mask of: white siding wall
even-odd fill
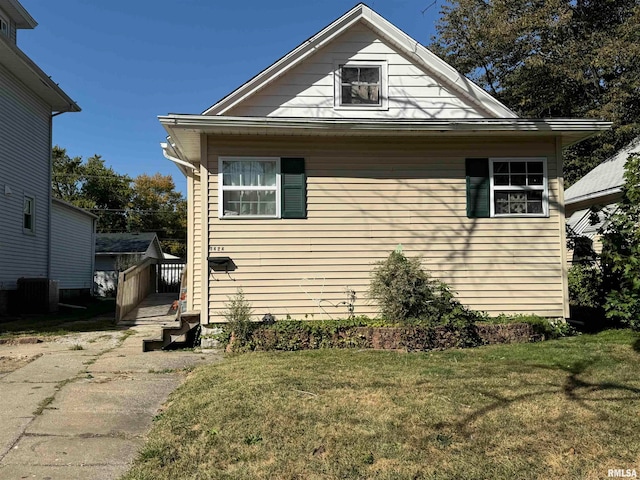
[[[48,222],[50,207],[50,188],[49,172],[50,166],[49,107],[34,95],[0,64],[0,283],[0,289],[12,289],[16,287],[16,280],[20,277],[46,276],[48,267]],[[25,193],[36,198],[36,235],[23,233],[23,200]]]
[[[480,118],[490,116],[439,82],[381,39],[371,30],[363,24],[358,24],[269,86],[249,98],[225,114],[233,116],[302,117],[337,117],[422,119],[439,118]],[[357,109],[334,109],[334,70],[337,63],[347,60],[382,61],[387,62],[389,90],[388,110]]]
[[[448,282],[467,306],[492,313],[534,313],[551,317],[562,317],[564,313],[563,248],[561,233],[564,223],[561,213],[555,139],[551,138],[523,141],[505,138],[440,140],[436,139],[254,138],[210,138],[208,146],[209,192],[209,235],[203,249],[224,247],[224,255],[232,258],[239,268],[227,275],[223,272],[213,273],[208,279],[209,321],[220,321],[228,299],[241,287],[259,317],[269,312],[279,317],[289,314],[296,318],[338,316],[347,314],[344,306],[333,307],[346,300],[345,287],[353,288],[357,291],[356,314],[376,315],[377,308],[365,298],[373,263],[382,260],[401,243],[407,256],[423,256],[425,267],[436,277]],[[218,155],[254,155],[304,157],[306,162],[308,219],[250,220],[218,220]],[[550,183],[550,218],[491,218],[469,219],[466,215],[465,157],[509,157],[513,156],[542,156],[547,158]]]
[[[91,289],[93,284],[93,278],[95,247],[94,221],[93,217],[54,201],[52,205],[52,244],[51,248],[52,260],[51,278],[58,280],[60,289]]]

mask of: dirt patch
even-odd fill
[[[113,348],[118,344],[122,333],[121,331],[105,332],[87,332],[64,335],[64,336],[57,337],[52,341],[59,344],[67,345],[71,348],[80,350],[89,348],[93,345],[99,346],[100,349]]]
[[[0,374],[12,372],[26,365],[41,356],[41,354],[29,356],[28,355],[12,356],[0,356]]]

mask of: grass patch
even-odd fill
[[[116,324],[114,317],[109,315],[115,312],[115,299],[93,299],[87,304],[85,309],[62,310],[56,314],[40,315],[31,315],[0,322],[0,338],[9,339],[16,337],[37,335],[42,336],[56,336],[70,333],[120,329]]]
[[[47,397],[41,401],[38,405],[36,409],[33,413],[36,416],[41,415],[45,409],[47,409],[51,403],[55,400],[55,395],[65,386],[77,380],[80,377],[78,376],[70,378],[61,381],[56,384],[55,388],[55,392],[53,396]]]
[[[343,350],[314,350],[295,352],[264,352],[230,356],[221,364],[198,367],[172,396],[170,405],[157,417],[148,442],[125,479],[174,479],[298,478],[319,479],[365,478],[393,479],[480,478],[504,479],[565,478],[605,478],[609,468],[639,468],[640,443],[635,440],[640,427],[640,359],[632,347],[638,336],[624,329],[540,343],[490,346],[473,349],[420,353]]]

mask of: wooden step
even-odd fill
[[[143,340],[143,352],[158,350],[165,350],[181,348],[191,348],[193,345],[193,333],[194,329],[199,326],[200,321],[200,317],[199,313],[186,313],[181,316],[179,325],[175,326],[166,326],[162,328],[162,339],[147,339]]]

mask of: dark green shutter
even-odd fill
[[[305,165],[304,158],[281,158],[281,198],[282,218],[306,218],[306,184]]]
[[[470,218],[485,218],[490,217],[490,191],[489,162],[487,158],[470,158],[466,160],[466,179],[467,201],[467,216]]]

